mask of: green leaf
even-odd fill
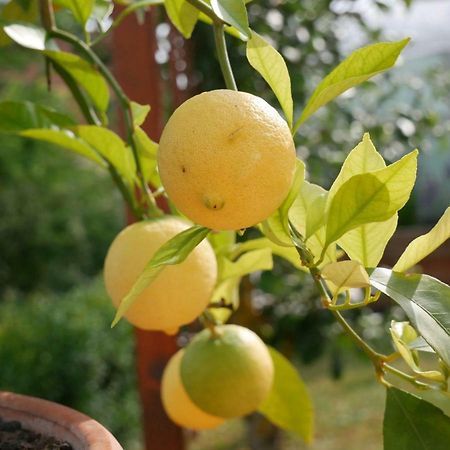
[[[136,175],[136,168],[133,156],[131,150],[125,144],[120,137],[110,130],[102,127],[90,125],[79,126],[74,128],[75,133],[86,142],[108,161],[113,166],[114,166],[120,175],[131,184],[135,181]]]
[[[157,276],[162,271],[165,266],[178,264],[184,261],[196,246],[206,238],[210,230],[206,228],[198,226],[194,226],[178,234],[161,246],[149,261],[129,292],[121,302],[114,319],[112,323],[112,327],[116,325],[137,297]]]
[[[145,179],[153,188],[157,188],[161,186],[160,178],[157,169],[157,156],[158,144],[151,139],[138,125],[134,130],[133,137],[137,150],[141,160],[141,168]]]
[[[236,261],[231,261],[227,258],[224,258],[221,269],[220,278],[222,279],[240,277],[259,270],[270,270],[273,268],[272,253],[270,248],[264,248],[250,251],[245,253]]]
[[[80,24],[84,26],[89,18],[92,12],[96,0],[54,0],[55,4],[62,6],[71,10],[75,18]]]
[[[169,18],[174,26],[178,29],[185,38],[190,38],[191,35],[199,16],[199,11],[185,0],[165,0],[164,5]]]
[[[35,50],[45,50],[46,46],[46,32],[41,28],[33,25],[11,24],[4,27],[3,29],[6,34],[10,38],[15,42],[23,47]]]
[[[448,207],[438,222],[428,233],[417,238],[409,244],[393,268],[393,270],[400,272],[404,272],[418,263],[435,250],[446,241],[450,238],[450,207]]]
[[[450,369],[450,287],[441,281],[427,275],[398,273],[384,268],[376,268],[369,274],[371,285],[393,299],[404,311],[413,325],[427,342],[440,356]]]
[[[314,420],[313,406],[305,385],[298,372],[286,358],[275,349],[268,347],[271,356],[274,364],[274,380],[272,389],[268,396],[260,407],[259,412],[276,425],[286,430],[293,432],[300,437],[307,443],[311,443],[313,436]]]
[[[291,89],[291,82],[288,70],[285,62],[282,56],[266,41],[256,33],[252,31],[251,36],[247,43],[247,48],[246,52],[248,61],[253,68],[258,71],[270,87],[276,96],[284,112],[285,116],[290,128],[292,128],[293,118],[293,103]]]
[[[337,244],[343,249],[352,260],[357,261],[367,267],[376,267],[380,261],[383,255],[387,244],[397,228],[398,218],[397,213],[386,221],[364,224],[344,234],[341,238],[337,240]]]
[[[287,247],[291,247],[294,245],[290,236],[288,221],[289,221],[289,211],[294,202],[297,197],[305,175],[305,166],[303,162],[297,159],[296,166],[296,170],[290,190],[286,198],[278,209],[267,219],[261,223],[261,227],[264,234],[271,240],[278,245]]]
[[[13,101],[0,102],[0,132],[7,133],[14,133],[33,128],[53,128],[68,127],[76,123],[69,117],[47,108],[40,105],[25,101],[23,102]]]
[[[444,382],[445,378],[443,374],[436,370],[423,371],[419,366],[419,358],[416,350],[410,348],[409,344],[417,339],[417,334],[413,327],[409,326],[409,322],[398,322],[392,321],[390,329],[391,336],[395,347],[397,351],[412,371],[417,375],[423,378],[439,382]]]
[[[86,143],[79,139],[69,130],[57,130],[47,129],[29,129],[19,132],[19,135],[25,137],[39,140],[51,143],[72,151],[89,159],[106,168],[106,165],[102,158]]]
[[[297,121],[294,127],[294,131],[316,111],[320,108],[339,95],[347,90],[392,67],[403,49],[409,43],[410,39],[408,38],[397,42],[373,44],[355,51],[341,63],[320,83],[307,103],[300,117]]]
[[[326,281],[334,297],[335,297],[340,293],[351,288],[364,288],[370,286],[369,277],[363,266],[359,262],[346,260],[347,261],[343,261],[330,263],[323,267],[321,274]]]
[[[103,112],[107,110],[109,102],[109,92],[107,83],[97,70],[90,64],[75,54],[58,51],[45,50],[43,53],[51,59],[56,64],[64,70],[84,89],[98,109]]]
[[[340,187],[354,175],[371,172],[385,168],[386,165],[381,155],[377,151],[370,138],[369,133],[365,133],[362,140],[347,156],[338,175],[332,185],[329,191],[328,206]]]
[[[142,105],[136,102],[132,101],[130,103],[133,121],[134,126],[136,127],[141,126],[144,122],[151,108],[150,105]]]
[[[395,163],[383,169],[372,172],[355,175],[340,186],[330,203],[327,222],[326,243],[330,244],[340,238],[343,234],[360,225],[373,222],[382,222],[388,219],[404,206],[410,195],[415,181],[417,165],[417,149],[405,156]]]
[[[234,27],[240,32],[247,37],[250,37],[251,33],[248,22],[247,11],[243,0],[211,0],[211,6],[216,15],[225,22]]]
[[[392,236],[397,226],[398,217],[396,213],[386,221],[364,224],[344,234],[337,242],[339,246],[343,248],[349,257],[353,260],[359,261],[366,267],[376,267],[381,259],[388,241]],[[339,174],[332,186],[328,198],[328,206],[340,187],[353,176],[385,168],[386,165],[382,157],[375,148],[368,133],[365,133],[362,140],[349,154],[344,162]]]
[[[232,305],[235,311],[239,305],[239,288],[241,277],[236,277],[234,278],[228,278],[218,283],[212,295],[212,303],[223,302],[227,305]],[[209,311],[219,323],[225,323],[233,312],[228,308],[210,308]]]
[[[448,450],[450,439],[450,419],[444,415],[442,411],[436,407],[415,396],[395,388],[387,389],[386,405],[383,428],[384,440],[384,450]]]

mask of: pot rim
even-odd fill
[[[73,409],[57,403],[35,397],[0,391],[0,416],[5,420],[18,420],[24,427],[43,434],[49,435],[68,442],[77,450],[124,450],[109,431],[99,423],[88,416]]]

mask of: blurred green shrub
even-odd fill
[[[0,302],[0,390],[8,390],[49,399],[69,406],[88,414],[110,429],[124,445],[139,434],[140,413],[135,383],[133,336],[131,327],[124,321],[111,331],[110,326],[113,315],[113,308],[102,286],[102,282],[98,280],[60,295],[38,295],[17,298]]]

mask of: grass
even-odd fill
[[[383,388],[375,380],[372,367],[369,363],[362,361],[353,355],[348,355],[343,376],[340,380],[334,380],[330,377],[327,362],[323,360],[311,366],[306,367],[301,370],[303,377],[309,388],[315,407],[315,440],[309,447],[293,436],[286,433],[282,433],[279,447],[267,446],[271,450],[362,450],[382,450],[382,423],[385,393]],[[188,450],[251,450],[247,442],[247,428],[243,420],[234,420],[226,423],[217,429],[189,436]]]

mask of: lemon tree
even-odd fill
[[[291,133],[287,124],[275,109],[262,99],[251,94],[228,90],[217,90],[200,94],[189,99],[174,112],[164,129],[160,142],[158,157],[158,165],[162,183],[170,199],[180,211],[196,223],[217,230],[237,230],[260,223],[272,214],[281,204],[289,192],[295,170],[295,149]]]
[[[450,369],[450,286],[428,275],[406,273],[450,237],[450,216],[447,210],[430,232],[412,241],[392,269],[377,266],[397,225],[398,211],[408,202],[417,174],[417,150],[413,150],[388,166],[367,133],[349,153],[329,191],[307,179],[308,167],[296,158],[292,136],[320,109],[340,94],[393,67],[409,40],[375,43],[354,51],[321,81],[304,106],[293,102],[289,71],[279,51],[249,25],[246,2],[242,0],[155,0],[130,2],[110,21],[111,8],[98,8],[92,0],[58,3],[69,10],[84,32],[82,37],[57,27],[54,19],[51,0],[41,0],[41,27],[26,10],[26,2],[11,0],[15,14],[2,16],[3,32],[13,41],[45,58],[49,75],[54,70],[67,85],[79,106],[85,123],[79,124],[65,113],[27,102],[0,102],[0,131],[54,144],[87,159],[98,170],[108,170],[137,222],[124,230],[114,239],[105,261],[105,285],[117,309],[113,324],[125,317],[139,328],[172,332],[196,319],[204,328],[170,361],[162,379],[162,400],[168,415],[181,426],[196,429],[212,428],[227,419],[258,411],[274,423],[309,442],[313,439],[313,407],[306,388],[294,366],[274,349],[270,349],[250,330],[226,322],[239,305],[239,282],[244,275],[273,268],[273,255],[284,258],[296,269],[310,273],[322,304],[373,363],[376,378],[387,390],[384,436],[384,450],[448,449],[450,398],[448,384]],[[109,33],[101,27],[115,29],[128,14],[162,3],[173,25],[188,39],[200,19],[212,26],[216,51],[225,86],[193,97],[180,106],[168,120],[159,143],[152,141],[141,127],[151,107],[131,101],[93,47]],[[394,354],[383,354],[363,339],[345,318],[345,311],[376,303],[382,292],[404,311],[407,321],[391,324]],[[244,41],[246,59],[272,89],[281,113],[256,95],[239,91],[228,56],[227,38]],[[112,93],[116,96],[126,131],[124,140],[111,129],[107,116]],[[156,202],[159,195],[170,205],[171,216],[165,215]],[[250,227],[255,227],[250,237],[236,238]],[[60,40],[70,45],[71,52],[60,49]],[[93,22],[101,25],[95,36],[91,36]]]

